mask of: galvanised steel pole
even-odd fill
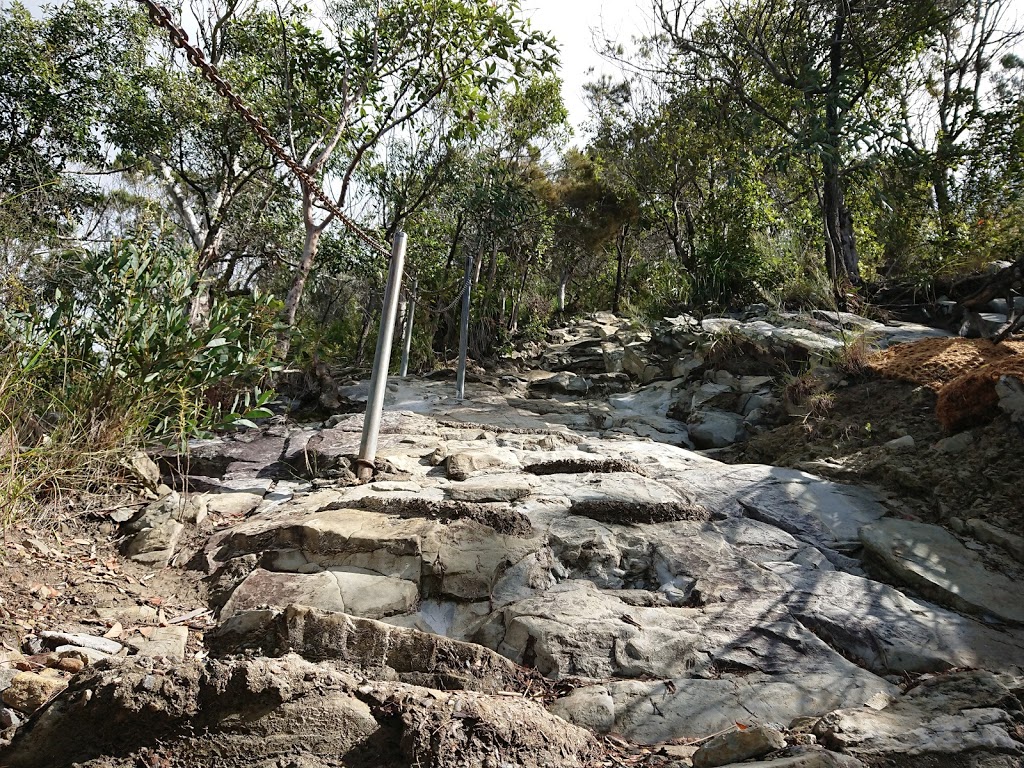
[[[359,480],[364,483],[372,478],[389,368],[394,330],[397,314],[406,247],[406,234],[400,231],[396,235],[393,243],[388,280],[385,293],[373,369],[370,382],[370,390],[364,420],[360,450],[357,462]]]
[[[466,260],[465,277],[460,330],[459,360],[456,385],[456,400],[463,402],[465,395],[465,384],[468,350],[468,343],[471,297],[471,290],[474,262],[473,253],[467,253]]]
[[[418,278],[414,278],[412,286],[412,290],[410,298],[407,304],[405,317],[403,347],[401,359],[400,376],[403,380],[407,376],[411,346],[414,319],[417,299],[418,287]]]

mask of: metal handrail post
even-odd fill
[[[462,312],[460,326],[460,335],[459,358],[456,386],[456,399],[461,403],[465,397],[465,384],[468,350],[468,343],[471,297],[471,290],[474,262],[474,258],[471,253],[467,253],[465,274],[464,291],[462,302]]]
[[[407,304],[405,319],[403,346],[401,360],[400,377],[404,379],[407,375],[411,348],[413,327],[417,300],[418,286],[418,278],[414,278],[412,286],[411,296]]]
[[[365,482],[372,478],[389,369],[395,323],[397,314],[406,247],[406,234],[400,231],[394,237],[388,279],[381,316],[380,326],[363,427],[359,456],[357,461],[359,481]]]

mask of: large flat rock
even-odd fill
[[[525,691],[531,682],[536,683],[536,673],[522,668],[489,649],[434,634],[341,613],[318,610],[298,605],[290,605],[284,609],[241,611],[226,621],[208,638],[211,647],[225,653],[258,652],[272,657],[295,653],[310,661],[339,660],[379,679],[395,679],[412,684],[494,693],[505,691]]]
[[[896,580],[939,602],[965,612],[991,617],[1015,624],[1024,624],[1024,583],[989,569],[978,555],[965,547],[953,534],[940,527],[906,520],[886,519],[864,528],[861,536],[868,559]]]
[[[417,585],[413,582],[363,571],[334,569],[315,573],[282,573],[256,569],[237,587],[222,610],[221,618],[228,618],[240,611],[250,610],[266,606],[282,608],[293,604],[318,606],[325,610],[374,619],[413,611],[419,596]]]
[[[79,675],[72,686],[19,731],[11,747],[0,747],[0,764],[12,768],[69,768],[73,765],[153,765],[153,756],[173,755],[176,764],[189,768],[215,765],[221,768],[289,766],[385,765],[398,767],[479,768],[496,765],[515,765],[524,768],[581,768],[594,764],[598,746],[590,734],[545,711],[541,706],[522,696],[495,696],[469,691],[446,691],[387,681],[363,679],[341,665],[308,662],[295,655],[281,657],[181,663],[170,668],[157,666],[152,660],[121,660]]]
[[[622,592],[600,591],[587,581],[566,581],[536,596],[510,604],[492,616],[472,638],[521,664],[530,665],[549,677],[630,678],[642,677],[673,678],[712,676],[723,670],[735,669],[772,674],[786,674],[798,666],[803,672],[847,677],[869,686],[884,683],[869,672],[859,668],[787,614],[776,598],[751,598],[699,608],[649,607],[629,605],[621,599]]]
[[[552,706],[559,716],[582,726],[651,744],[676,739],[702,739],[739,723],[788,725],[792,719],[881,705],[899,696],[891,681],[964,667],[1009,670],[1024,666],[1024,629],[1009,625],[1010,599],[1021,593],[952,537],[889,520],[881,498],[866,490],[823,480],[807,473],[759,465],[727,465],[679,446],[598,432],[549,431],[554,422],[592,419],[586,403],[523,399],[515,408],[492,386],[458,406],[440,395],[441,384],[406,383],[392,389],[405,406],[419,399],[420,414],[395,414],[386,435],[387,477],[359,487],[284,487],[289,494],[212,539],[206,550],[224,620],[243,623],[251,616],[277,616],[275,654],[289,648],[366,667],[381,653],[374,675],[437,687],[481,685],[466,663],[493,670],[513,691],[517,669],[545,688],[539,675],[578,687]],[[877,579],[881,558],[871,546],[901,562],[914,577]],[[357,420],[342,418],[329,437],[335,447],[351,445]],[[970,571],[975,586],[966,591],[950,577],[952,566]],[[942,542],[941,556],[913,555],[925,531],[929,554]],[[1006,723],[1004,710],[965,729]],[[596,415],[614,420],[628,414],[611,407]],[[326,461],[330,456],[326,439],[311,446]],[[861,565],[862,548],[869,552],[872,579]],[[650,403],[671,393],[660,385]],[[640,408],[643,397],[620,401]],[[440,659],[440,676],[426,669]]]
[[[830,713],[815,726],[814,733],[829,747],[865,757],[934,755],[940,760],[946,760],[950,754],[961,752],[989,753],[1019,756],[1024,752],[1020,741],[1011,735],[1015,731],[1020,702],[993,674],[983,671],[966,671],[929,680],[914,688],[884,709],[846,708]]]
[[[891,586],[862,577],[839,572],[816,572],[786,564],[777,569],[778,574],[790,583],[792,590],[786,598],[788,613],[850,658],[879,674],[936,672],[958,667],[1001,669],[1013,666],[1024,669],[1024,632],[1016,629],[997,629],[972,618],[907,596]]]
[[[879,678],[849,678],[843,675],[793,673],[773,676],[758,674],[717,679],[680,679],[654,682],[636,681],[615,682],[605,686],[614,703],[616,730],[625,737],[642,744],[656,744],[679,739],[695,739],[735,728],[736,724],[773,723],[787,724],[797,717],[819,716],[831,711],[838,705],[858,707],[881,694],[894,695],[898,689]]]

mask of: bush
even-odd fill
[[[174,441],[181,447],[188,438],[228,424],[252,425],[248,418],[270,415],[260,407],[270,398],[259,387],[273,369],[274,327],[277,307],[268,297],[256,295],[216,301],[206,327],[193,327],[189,322],[189,303],[197,285],[186,256],[169,243],[152,240],[118,242],[105,252],[66,254],[60,261],[59,278],[46,281],[29,302],[0,311],[0,522],[10,522],[17,508],[57,497],[65,490],[83,491],[107,478],[117,483],[122,457],[147,441]]]

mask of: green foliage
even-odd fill
[[[252,427],[252,419],[271,415],[264,407],[271,394],[259,389],[273,365],[273,322],[280,305],[264,294],[216,302],[207,327],[189,325],[189,303],[196,281],[177,248],[167,242],[138,240],[117,242],[108,251],[66,253],[59,267],[57,279],[30,301],[8,302],[0,321],[0,433],[6,440],[6,450],[0,450],[0,482],[9,505],[33,488],[55,487],[56,478],[46,476],[57,465],[63,478],[82,478],[83,466],[115,464],[124,452],[147,440],[178,441],[224,426]],[[10,484],[19,477],[25,481],[20,490]]]
[[[17,237],[45,238],[71,230],[96,190],[80,179],[65,172],[75,163],[98,161],[102,157],[101,128],[112,106],[114,72],[132,55],[134,47],[117,39],[132,23],[121,14],[88,0],[74,0],[49,10],[43,19],[34,18],[23,4],[16,2],[0,6],[0,225],[6,238]]]

